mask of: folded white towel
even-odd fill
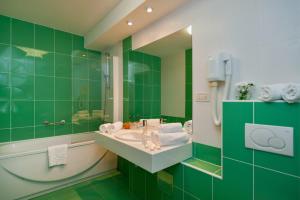
[[[261,87],[259,99],[263,101],[273,101],[282,99],[283,88],[285,87],[285,84],[275,84],[271,85],[265,85]]]
[[[153,137],[152,140],[155,145],[163,146],[167,146],[180,144],[188,142],[190,138],[188,134],[185,132],[166,133],[163,133],[153,132],[152,137]]]
[[[300,84],[290,83],[291,84],[287,84],[283,89],[283,91],[282,98],[289,103],[293,103],[297,101],[300,101]]]
[[[140,119],[140,122],[144,122],[142,121],[145,120],[147,121],[147,125],[150,126],[159,126],[160,124],[160,119]]]
[[[52,146],[48,147],[48,159],[49,167],[60,165],[68,164],[67,163],[67,154],[68,146],[67,144],[64,144],[60,145]]]
[[[180,123],[169,123],[165,124],[161,124],[159,130],[160,133],[170,133],[181,132],[183,131],[182,126],[182,124]]]
[[[113,128],[111,123],[105,123],[107,124],[103,124],[99,126],[99,131],[102,133],[109,133],[112,129]]]
[[[111,124],[110,128],[111,126],[111,131],[114,132],[116,132],[122,129],[123,127],[123,123],[121,121],[117,121],[119,122],[116,122],[112,124]]]
[[[185,131],[186,132],[189,134],[192,134],[193,129],[192,128],[192,120],[188,120],[190,121],[186,121],[184,124],[184,128],[183,128]]]

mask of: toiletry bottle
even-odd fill
[[[147,120],[143,120],[143,127],[142,138],[142,142],[145,148],[147,145],[147,131],[148,133],[147,127],[148,129],[147,124]]]

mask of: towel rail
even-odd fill
[[[18,153],[14,153],[6,155],[0,156],[0,160],[13,157],[17,157],[29,155],[36,154],[44,153],[48,151],[47,147],[42,149],[34,150],[23,152]],[[72,148],[82,146],[93,144],[97,141],[94,140],[87,140],[89,141],[76,142],[69,144],[68,143],[68,148]]]

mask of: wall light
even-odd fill
[[[190,26],[192,25],[188,26],[186,30],[187,30],[188,34],[192,35],[192,26]]]
[[[130,26],[134,25],[133,24],[133,22],[131,21],[127,21],[127,25]]]

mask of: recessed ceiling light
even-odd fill
[[[152,6],[151,8],[150,6],[146,8],[147,13],[151,13],[153,11]]]
[[[127,25],[130,26],[134,25],[133,24],[133,22],[131,21],[127,21]]]

